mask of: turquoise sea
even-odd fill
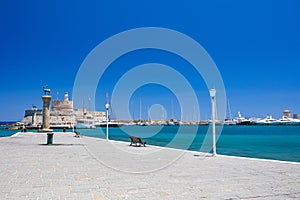
[[[224,126],[217,143],[217,154],[257,158],[271,159],[278,160],[300,162],[300,126]],[[112,140],[116,140],[130,142],[129,136],[134,135],[142,137],[148,144],[159,146],[166,146],[179,149],[186,149],[194,151],[198,151],[201,149],[205,136],[208,137],[205,143],[206,147],[211,147],[211,135],[209,126],[184,126],[180,134],[178,134],[178,130],[179,126],[164,126],[160,131],[158,127],[153,127],[123,126],[122,129],[113,127],[109,128],[109,138]],[[77,130],[83,135],[95,137],[105,138],[105,128],[98,128],[96,129],[83,129]],[[3,129],[6,127],[0,127],[0,137],[10,136],[18,131],[10,131]],[[63,130],[55,130],[59,132]]]

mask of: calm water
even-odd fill
[[[217,150],[218,154],[239,156],[256,158],[260,158],[280,160],[300,162],[300,126],[224,126],[217,143]],[[208,152],[211,145],[211,134],[205,134],[209,131],[209,126],[199,126],[201,127],[189,126],[181,127],[183,130],[178,134],[178,126],[165,126],[159,132],[158,127],[151,127],[123,126],[123,130],[119,128],[109,128],[109,138],[113,140],[117,140],[130,142],[129,135],[133,135],[141,137],[149,144],[159,146],[166,146],[181,149],[187,149],[195,151],[200,151]],[[98,128],[96,129],[84,129],[79,130],[81,134],[87,136],[105,138],[105,128]],[[4,130],[4,127],[0,127],[0,137],[13,135],[16,131],[12,131]]]
[[[13,135],[15,133],[19,131],[10,131],[5,129],[10,127],[8,126],[0,126],[0,137],[4,137]]]

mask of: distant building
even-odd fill
[[[34,106],[33,105],[32,109],[25,110],[25,114],[23,119],[22,122],[28,124],[36,125],[38,124],[42,124],[42,109],[38,109]]]
[[[77,119],[83,118],[90,119],[94,119],[94,120],[99,122],[106,121],[106,117],[105,112],[93,111],[88,111],[81,109],[74,109],[73,106],[73,101],[69,99],[68,93],[64,93],[64,100],[52,100],[52,105],[50,113],[50,126],[53,125],[70,125],[76,124]],[[37,109],[35,106],[31,109],[25,110],[25,114],[22,123],[27,124],[37,125],[41,125],[42,123],[42,109]]]
[[[299,119],[299,118],[298,114],[293,114],[293,118],[295,119]]]
[[[291,117],[291,113],[290,110],[284,110],[283,112],[283,116],[289,118]]]
[[[29,116],[30,117],[34,115],[35,112],[37,114],[35,115],[40,115],[41,117],[42,113],[42,109],[37,109],[36,112],[34,108],[31,109],[25,110],[25,114],[24,117],[28,117]]]
[[[73,101],[71,100],[69,100],[68,93],[65,93],[64,96],[64,100],[52,100],[52,114],[55,115],[72,115],[73,109]]]

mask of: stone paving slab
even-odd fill
[[[141,147],[131,147],[128,143],[113,141],[108,141],[97,138],[85,137],[75,138],[73,133],[54,133],[54,145],[46,145],[46,134],[32,133],[21,133],[13,137],[0,138],[0,199],[93,199],[97,200],[116,199],[217,199],[259,199],[263,200],[286,199],[300,199],[300,163],[294,163],[253,159],[247,159],[219,155],[215,157],[199,153],[151,146]]]

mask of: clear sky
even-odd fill
[[[52,90],[53,99],[62,98],[65,91],[71,93],[77,72],[82,62],[92,49],[110,36],[129,29],[143,27],[162,27],[172,29],[183,33],[194,39],[203,46],[214,60],[223,78],[231,108],[233,114],[240,110],[246,117],[255,116],[264,117],[269,114],[279,118],[283,109],[289,109],[294,113],[300,113],[300,1],[294,0],[250,0],[219,0],[206,1],[202,0],[181,1],[155,0],[148,1],[138,0],[104,1],[100,0],[90,1],[69,1],[53,0],[49,1],[31,0],[1,0],[0,5],[0,64],[1,68],[0,89],[0,120],[21,120],[25,109],[31,108],[32,104],[41,107],[42,86],[48,84]],[[176,57],[167,53],[153,50],[152,52],[142,51],[127,55],[115,61],[102,79],[106,82],[97,91],[96,110],[104,110],[105,92],[111,89],[120,75],[120,67],[153,62],[172,64],[188,68],[188,64]],[[141,96],[145,107],[156,103],[163,104],[170,115],[173,96],[167,89],[155,86],[149,88],[145,87],[141,88],[134,94],[131,107],[134,112],[138,113],[139,101]],[[207,119],[210,115],[209,93],[203,82],[194,86],[201,103],[201,119]],[[195,74],[193,69],[184,70],[184,76],[189,77],[192,84],[198,84],[195,80],[202,79]],[[179,111],[175,109],[175,115],[179,115]]]

